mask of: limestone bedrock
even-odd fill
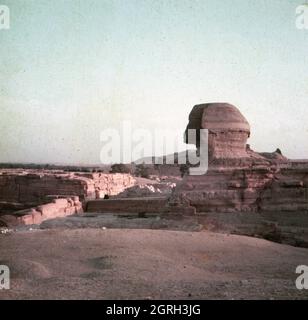
[[[197,212],[272,211],[303,211],[308,212],[308,161],[296,161],[285,158],[279,149],[273,152],[266,152],[260,153],[253,151],[247,143],[250,133],[250,124],[235,106],[227,103],[208,103],[194,106],[189,116],[189,121],[185,133],[185,142],[188,143],[188,129],[208,129],[209,157],[209,171],[204,175],[196,176],[186,175],[183,180],[174,190],[169,200],[169,205],[176,207],[190,206],[195,207]],[[200,148],[200,135],[197,134],[196,147]]]

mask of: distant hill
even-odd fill
[[[133,162],[133,163],[137,165],[140,164],[149,164],[147,165],[154,164],[186,164],[187,162],[187,158],[191,159],[195,159],[196,157],[196,150],[190,150],[185,150],[181,152],[166,155],[157,157],[144,157],[137,160]]]

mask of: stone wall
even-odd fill
[[[50,203],[38,206],[33,208],[17,211],[10,215],[4,215],[0,216],[0,225],[2,226],[13,227],[17,226],[39,224],[46,220],[59,217],[63,217],[83,212],[82,204],[79,200],[77,196],[70,198],[55,199]]]
[[[91,199],[103,198],[106,194],[107,195],[111,196],[116,195],[122,192],[126,189],[135,185],[136,181],[132,175],[128,174],[122,174],[118,173],[114,174],[92,173],[94,174],[75,174],[80,179],[87,179],[86,181],[87,185],[87,189],[86,194],[84,198]]]
[[[34,170],[8,170],[3,169],[0,173],[0,208],[11,203],[18,207],[18,203],[27,206],[31,206],[41,204],[49,201],[49,196],[57,195],[66,196],[79,196],[81,200],[88,199],[93,199],[101,197],[105,195],[115,195],[134,185],[136,180],[129,174],[80,173],[71,173]]]

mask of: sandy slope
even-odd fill
[[[11,269],[12,276],[11,291],[0,290],[0,298],[51,299],[75,298],[80,299],[121,299],[139,298],[159,299],[185,299],[194,298],[199,299],[268,298],[308,298],[308,291],[300,291],[295,288],[295,267],[301,264],[308,264],[308,249],[297,248],[248,237],[227,235],[205,232],[186,232],[151,230],[112,230],[90,229],[64,230],[55,229],[13,233],[8,235],[0,235],[0,264],[7,264]]]

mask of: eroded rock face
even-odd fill
[[[135,184],[135,179],[129,174],[78,173],[55,172],[51,170],[26,170],[4,169],[0,171],[0,225],[14,226],[34,224],[39,224],[43,221],[57,217],[62,217],[82,212],[82,205],[79,200],[103,198],[106,195],[116,195]]]
[[[79,196],[81,200],[87,199],[103,198],[105,194],[111,195],[115,195],[134,185],[136,180],[129,174],[115,174],[93,173],[71,173],[33,170],[28,170],[4,169],[0,171],[0,202],[13,203],[19,203],[32,205],[36,205],[46,201],[49,196],[57,195],[66,196]]]
[[[273,153],[258,153],[250,149],[250,146],[246,144],[250,134],[250,127],[247,121],[243,116],[233,105],[216,103],[195,106],[190,115],[186,133],[188,129],[200,129],[204,128],[209,130],[209,170],[205,175],[197,176],[186,175],[183,180],[176,188],[169,200],[169,204],[174,207],[195,207],[197,212],[244,212],[249,211],[253,212],[268,211],[308,211],[308,161],[298,162],[290,160],[283,156],[279,148]]]

